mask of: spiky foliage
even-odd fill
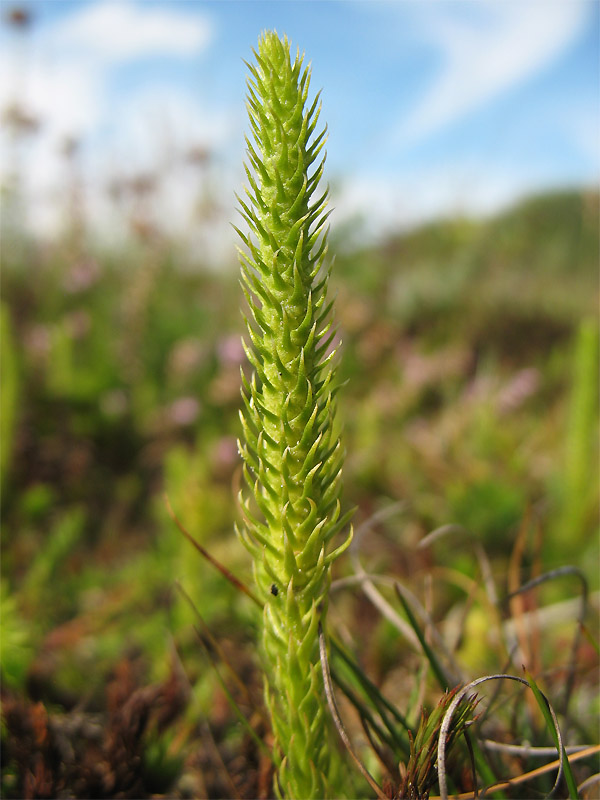
[[[330,565],[349,543],[350,537],[335,549],[331,541],[348,522],[348,515],[341,515],[339,498],[343,451],[334,425],[333,352],[328,353],[334,335],[326,293],[329,272],[323,267],[327,248],[326,216],[327,189],[318,197],[324,162],[325,129],[315,134],[320,108],[318,96],[308,105],[310,73],[298,52],[292,62],[289,40],[269,31],[260,38],[255,64],[249,64],[247,105],[253,136],[247,143],[247,199],[239,199],[241,213],[251,230],[248,236],[238,230],[247,250],[241,253],[242,281],[249,308],[247,356],[254,370],[250,383],[243,377],[243,441],[239,444],[248,489],[240,495],[245,518],[239,534],[253,557],[256,583],[264,606],[263,646],[266,663],[266,698],[271,714],[280,765],[278,772],[278,791],[291,798],[314,798],[340,794],[335,781],[336,747],[329,740],[318,649],[318,621],[326,612]]]
[[[410,755],[408,764],[401,769],[404,773],[399,797],[403,800],[427,800],[430,791],[437,779],[437,769],[436,765],[438,742],[443,719],[458,690],[455,689],[444,694],[435,708],[429,713],[423,710],[418,728],[414,738],[410,733]],[[452,726],[446,742],[446,753],[450,751],[458,739],[472,723],[478,700],[475,695],[470,695],[460,703],[455,713]]]

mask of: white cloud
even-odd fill
[[[81,136],[90,216],[96,222],[108,218],[102,191],[113,168],[115,174],[162,169],[165,177],[157,203],[172,226],[188,229],[200,188],[198,173],[169,163],[169,153],[180,154],[193,145],[206,146],[221,157],[219,168],[231,169],[228,158],[241,136],[243,107],[231,110],[207,107],[196,92],[187,91],[181,84],[149,81],[142,89],[115,92],[122,69],[141,57],[189,58],[198,54],[209,42],[213,30],[196,5],[193,11],[175,9],[167,0],[162,5],[104,0],[80,5],[54,25],[37,30],[19,76],[19,96],[26,110],[40,118],[43,128],[21,151],[30,217],[38,230],[49,231],[64,219],[65,164],[58,147],[66,136]],[[572,42],[586,19],[587,7],[580,2],[482,2],[478,3],[426,4],[426,12],[414,11],[424,23],[420,39],[436,46],[444,66],[417,107],[383,145],[405,146],[452,123],[547,66]],[[498,164],[452,163],[450,168],[422,169],[415,164],[413,171],[379,176],[355,174],[334,197],[334,226],[359,213],[372,233],[377,234],[449,213],[489,213],[509,203],[533,185],[543,185],[545,177],[506,163]],[[596,120],[589,111],[564,119],[565,132],[576,138],[583,155],[597,152]],[[240,186],[240,175],[226,177],[225,170],[212,176],[221,206],[230,206],[234,185]],[[228,230],[215,225],[213,240],[216,248],[231,248]],[[16,87],[0,82],[0,111],[14,100]],[[0,53],[0,72],[5,78],[12,73],[7,53]],[[241,152],[230,161],[239,166]],[[200,249],[213,245],[204,238]]]
[[[188,58],[197,54],[209,43],[213,28],[201,13],[180,12],[166,6],[160,7],[110,0],[80,7],[57,22],[35,31],[25,60],[16,52],[5,49],[0,54],[0,111],[16,105],[41,123],[38,132],[17,143],[4,131],[1,144],[4,175],[18,169],[27,201],[28,221],[36,231],[47,233],[57,230],[64,221],[64,190],[67,167],[60,150],[67,137],[80,139],[83,145],[82,164],[87,185],[92,192],[89,202],[95,206],[106,184],[108,160],[117,161],[121,171],[143,170],[160,153],[161,141],[178,150],[201,144],[208,147],[227,137],[228,121],[222,114],[203,107],[197,95],[182,97],[177,85],[151,86],[122,95],[114,93],[114,80],[126,63],[145,56]]]
[[[192,93],[168,84],[154,85],[136,94],[135,102],[118,109],[119,124],[117,136],[110,141],[112,153],[110,164],[106,152],[99,154],[94,170],[98,187],[109,177],[111,170],[120,177],[146,173],[157,176],[159,180],[153,204],[160,219],[160,229],[181,238],[199,225],[195,214],[200,198],[213,202],[219,207],[226,203],[233,204],[235,182],[230,183],[222,158],[239,138],[240,120],[226,109],[209,109],[202,105]],[[206,165],[206,169],[193,168],[184,156],[195,148],[203,148],[218,159]],[[216,214],[212,224],[215,238],[219,238],[234,252],[228,225]],[[231,212],[225,218],[231,220]]]
[[[171,154],[184,152],[194,146],[217,149],[228,143],[239,122],[227,109],[205,108],[195,93],[177,85],[165,82],[155,82],[136,91],[133,101],[129,96],[113,109],[118,119],[118,150],[126,155],[128,166],[132,169],[149,169],[165,162]]]
[[[102,111],[102,76],[99,70],[90,66],[77,68],[71,61],[49,62],[31,63],[29,78],[29,94],[28,103],[33,113],[40,118],[43,133],[55,138],[71,135],[78,135],[92,130],[100,122]]]
[[[10,61],[15,55],[5,50],[0,56],[0,72],[4,78],[0,84],[0,108],[5,109],[16,102],[42,123],[41,136],[57,141],[66,136],[83,136],[97,130],[98,126],[110,120],[109,82],[113,73],[124,61],[146,56],[166,56],[187,57],[206,46],[211,36],[211,25],[202,15],[177,12],[170,9],[140,6],[109,0],[88,5],[52,25],[37,32],[26,62],[20,63],[18,72]]]
[[[442,3],[436,7],[436,13],[427,15],[422,36],[441,52],[441,69],[423,98],[399,127],[394,137],[400,144],[408,144],[442,129],[507,90],[529,79],[548,65],[562,53],[580,32],[588,17],[588,5],[580,0],[556,2],[499,2],[468,3],[462,9],[463,13],[458,16],[456,6],[445,8]]]
[[[560,124],[569,140],[578,150],[582,158],[593,165],[590,176],[591,180],[597,180],[600,169],[600,117],[597,99],[592,106],[592,103],[586,105],[576,104],[572,111],[561,119]]]
[[[208,20],[197,13],[189,14],[165,8],[143,6],[117,0],[107,0],[89,5],[67,18],[55,28],[52,39],[54,46],[68,52],[73,51],[109,62],[127,61],[146,56],[157,56],[186,57],[205,49],[212,36],[212,27]]]
[[[332,201],[335,211],[331,218],[333,227],[351,223],[350,234],[357,238],[348,245],[364,242],[364,237],[377,239],[395,231],[404,230],[432,220],[463,215],[478,218],[497,213],[531,193],[533,185],[539,190],[555,188],[551,180],[534,172],[504,165],[488,165],[484,173],[475,161],[454,162],[444,169],[422,169],[401,175],[383,175],[356,174],[344,181],[335,192]],[[356,224],[357,217],[362,224]]]

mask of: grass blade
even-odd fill
[[[445,671],[436,655],[426,640],[424,634],[403,594],[402,590],[399,584],[395,582],[394,587],[397,595],[407,616],[409,622],[416,635],[427,658],[431,666],[433,672],[442,690],[445,691],[451,688],[449,679]]]
[[[342,659],[352,672],[358,681],[362,689],[370,700],[374,703],[380,716],[392,734],[396,733],[396,729],[387,716],[388,711],[406,731],[412,730],[407,720],[389,700],[383,695],[379,689],[368,677],[360,667],[351,657],[334,637],[331,637],[330,641],[333,652]],[[407,753],[409,749],[408,740],[402,740],[401,745],[406,748]]]
[[[562,769],[569,792],[569,797],[573,800],[577,800],[578,796],[577,787],[570,765],[568,756],[565,750],[557,720],[553,710],[546,698],[539,689],[532,675],[526,670],[524,670],[531,688],[539,707],[553,738],[560,757]],[[561,769],[559,766],[559,773],[557,777],[557,785],[561,776]]]
[[[328,662],[325,639],[321,623],[319,621],[319,643],[321,666],[323,675],[324,685],[327,700],[335,725],[342,740],[348,752],[359,770],[380,800],[389,800],[382,790],[355,753],[347,733],[341,720],[335,699]]]

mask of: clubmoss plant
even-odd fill
[[[264,605],[262,642],[266,671],[265,694],[271,715],[278,762],[277,791],[290,798],[320,798],[340,795],[337,747],[330,735],[319,657],[318,626],[326,611],[331,564],[350,543],[351,534],[336,548],[333,539],[347,525],[349,516],[340,514],[340,494],[343,453],[334,421],[334,401],[331,305],[326,299],[329,271],[325,266],[327,246],[326,211],[328,190],[320,191],[326,130],[316,131],[320,111],[319,96],[308,104],[310,73],[298,52],[292,61],[288,39],[268,31],[261,36],[254,64],[249,64],[247,105],[253,140],[247,139],[247,200],[239,199],[241,213],[250,229],[249,236],[238,231],[247,249],[241,253],[242,283],[249,307],[247,356],[254,371],[250,382],[243,378],[243,439],[240,443],[247,489],[240,494],[244,519],[238,534],[254,558],[254,572],[260,598]]]

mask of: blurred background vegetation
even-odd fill
[[[119,246],[97,240],[80,210],[85,204],[76,175],[65,179],[65,232],[51,242],[38,240],[21,226],[18,174],[3,186],[1,343],[2,619],[1,638],[5,752],[2,793],[7,797],[143,797],[175,790],[178,796],[256,796],[262,777],[258,757],[233,716],[203,648],[214,648],[176,585],[179,581],[247,684],[260,696],[253,649],[254,613],[245,599],[186,543],[166,511],[164,492],[187,530],[231,571],[251,583],[248,561],[233,534],[240,469],[237,450],[242,325],[235,253],[219,270],[205,263],[201,250],[189,255],[163,230],[152,200],[161,177],[158,173],[116,183],[113,191],[129,233]],[[474,579],[478,574],[472,546],[451,537],[420,551],[417,546],[427,533],[449,522],[464,527],[486,549],[501,596],[507,594],[511,567],[521,582],[567,563],[579,567],[589,582],[592,631],[598,623],[598,245],[599,195],[575,190],[532,197],[501,214],[484,220],[460,218],[435,222],[363,248],[347,249],[345,229],[335,229],[330,249],[336,258],[332,279],[341,347],[339,409],[347,455],[344,496],[360,524],[395,503],[402,503],[397,516],[380,518],[359,543],[366,568],[409,582],[415,591],[433,591],[430,612],[441,625],[460,617],[456,651],[471,674],[502,669],[488,640],[486,615],[436,568]],[[376,619],[358,590],[332,599],[332,618],[361,651],[367,673],[402,696],[416,659],[386,619]],[[555,624],[531,658],[549,682],[560,679],[574,623],[568,629]],[[578,655],[582,741],[594,730],[596,651],[586,645]],[[567,604],[579,589],[569,580],[546,583],[528,607]],[[209,226],[219,211],[199,173],[198,226]],[[29,121],[13,113],[15,136],[31,135]],[[209,169],[211,153],[201,153],[202,164]],[[347,562],[335,577],[351,572]]]

